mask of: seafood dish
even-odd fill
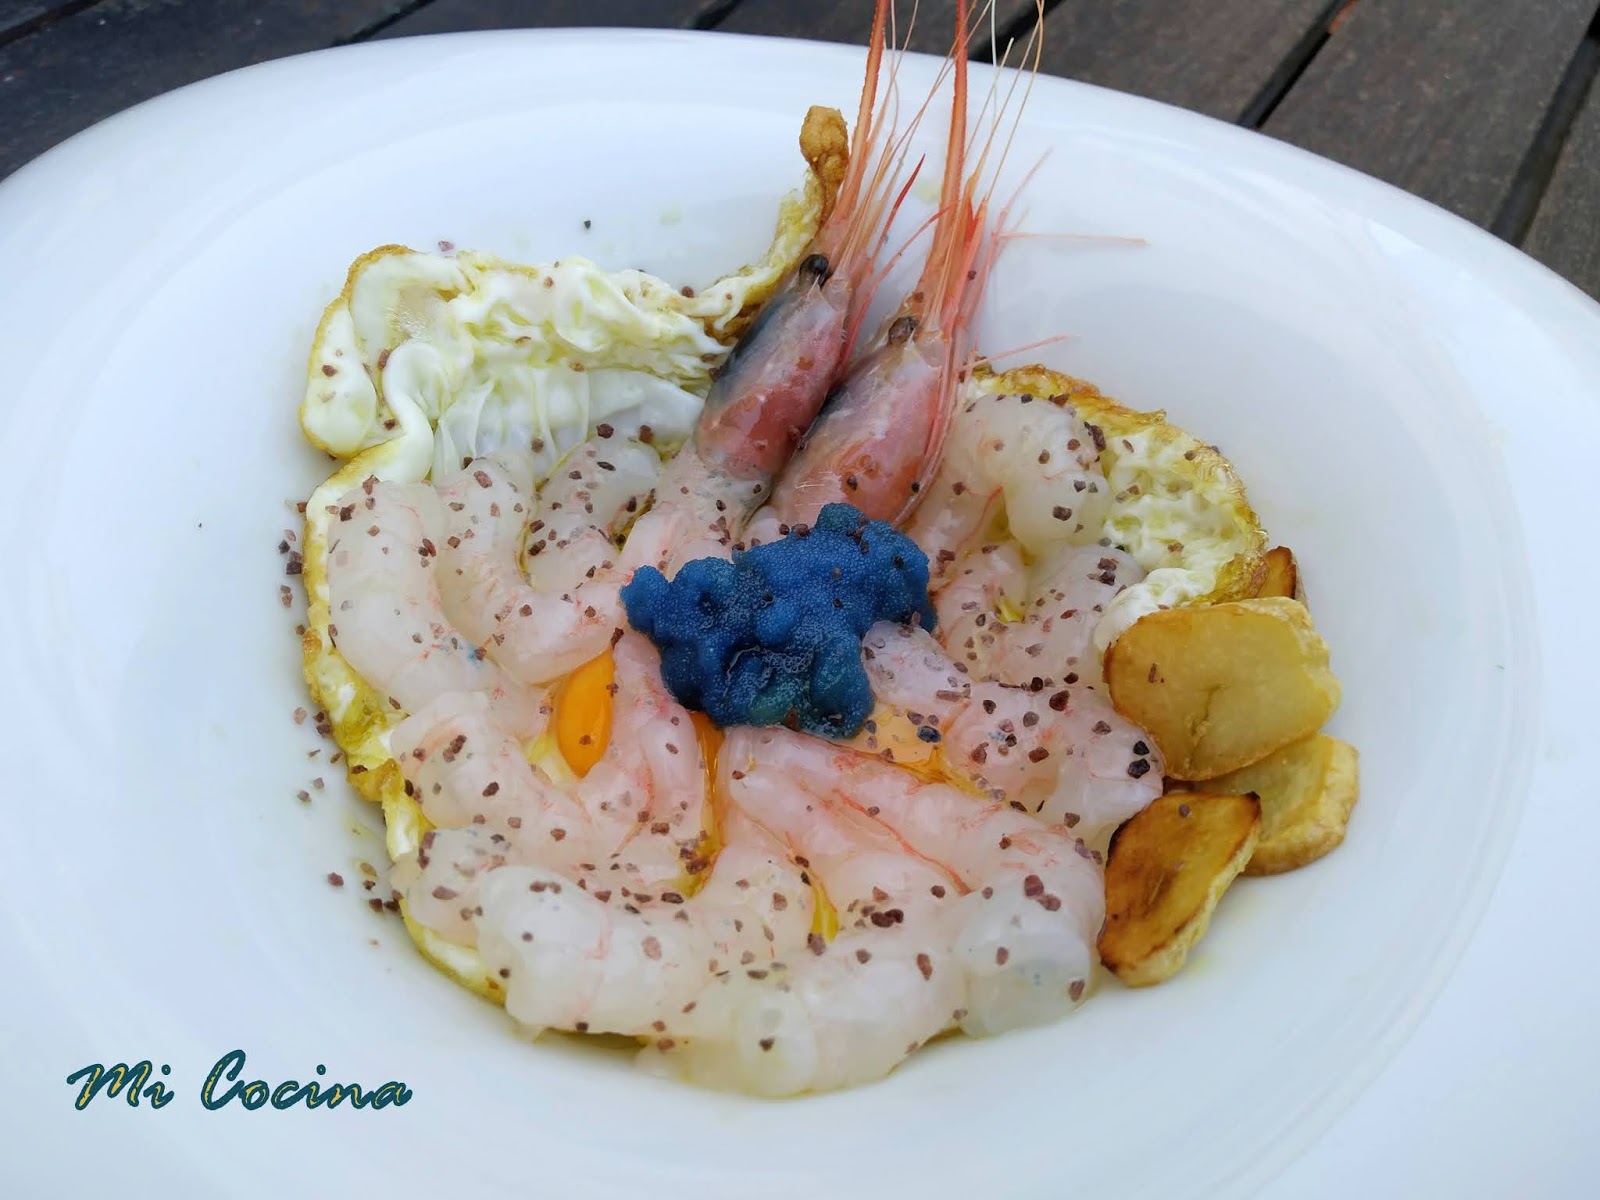
[[[890,0],[878,0],[857,114],[813,107],[799,129],[804,184],[782,202],[766,256],[699,290],[574,256],[527,266],[478,252],[382,246],[357,259],[315,331],[299,418],[306,439],[338,464],[309,497],[293,567],[306,588],[301,654],[320,729],[336,741],[354,791],[383,809],[395,906],[423,956],[526,1030],[635,1038],[642,1068],[713,1088],[773,1098],[868,1084],[950,1033],[986,1037],[1064,1019],[1113,977],[1132,987],[1172,979],[1237,877],[1302,868],[1339,846],[1357,794],[1356,750],[1324,731],[1341,698],[1291,550],[1271,545],[1232,465],[1213,447],[1154,413],[1125,408],[1089,383],[1039,365],[999,371],[972,334],[998,259],[1016,243],[1015,199],[995,192],[1039,57],[1042,23],[969,111],[966,46],[980,16],[958,2],[949,55],[930,93],[900,118]],[[951,112],[932,215],[908,236],[891,233],[926,163],[912,153],[918,128],[947,91]],[[922,268],[881,323],[867,316],[899,259]]]

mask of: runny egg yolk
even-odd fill
[[[608,651],[575,669],[561,686],[555,702],[555,725],[557,745],[562,757],[577,777],[585,776],[603,755],[609,743],[612,718],[615,666],[612,654]]]
[[[702,807],[702,830],[695,857],[700,865],[690,867],[688,876],[683,882],[684,891],[691,894],[699,890],[706,878],[705,872],[715,861],[722,847],[722,819],[720,811],[721,801],[716,789],[717,760],[724,738],[723,732],[704,712],[694,711],[689,714],[694,728],[703,771],[706,802]]]
[[[810,880],[814,903],[813,910],[812,932],[819,934],[826,941],[830,941],[839,933],[840,923],[837,910],[829,898],[819,878],[807,871]]]
[[[711,781],[715,779],[717,766],[717,756],[724,738],[723,732],[704,712],[696,711],[690,714],[696,735],[709,786]]]
[[[707,801],[702,807],[702,829],[698,857],[707,864],[714,862],[722,846],[721,816],[718,810],[719,800],[716,789],[717,757],[724,738],[723,732],[704,712],[694,711],[689,714],[694,728],[704,774],[704,784]],[[697,891],[703,880],[703,874],[696,872],[686,883],[690,891]]]

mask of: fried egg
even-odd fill
[[[838,184],[842,125],[809,123],[801,145],[810,166],[804,188],[783,201],[771,245],[763,259],[692,295],[640,270],[609,271],[582,257],[526,266],[474,251],[446,255],[384,245],[358,258],[320,321],[310,352],[299,418],[306,439],[341,463],[307,501],[303,569],[309,612],[302,647],[305,675],[359,795],[382,806],[391,861],[414,854],[431,826],[410,795],[390,750],[390,733],[403,717],[353,670],[331,643],[327,575],[329,529],[339,498],[369,478],[410,483],[458,469],[463,461],[507,448],[534,449],[540,482],[603,423],[651,428],[656,450],[667,457],[689,437],[717,364],[804,253],[829,210]],[[1157,609],[1246,593],[1259,573],[1265,538],[1231,467],[1217,452],[1155,414],[1125,409],[1083,382],[1038,366],[998,374],[979,367],[967,380],[968,395],[1028,393],[1059,398],[1105,434],[1101,462],[1114,492],[1100,536],[1125,549],[1149,573],[1109,604],[1094,636],[1100,652],[1141,615]],[[406,928],[426,958],[465,987],[497,1003],[505,991],[474,949],[451,942],[413,919],[402,903]],[[526,754],[557,782],[575,778],[556,723]]]

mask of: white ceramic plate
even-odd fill
[[[91,1152],[117,1177],[186,1194],[438,1190],[553,1196],[1208,1195],[1262,1185],[1314,1140],[1393,1055],[1450,974],[1490,896],[1525,797],[1567,795],[1579,762],[1540,749],[1577,745],[1578,668],[1595,647],[1562,574],[1588,527],[1568,503],[1597,434],[1595,306],[1511,250],[1407,196],[1275,143],[1163,107],[1049,79],[1037,83],[1012,164],[1052,151],[1030,192],[1030,229],[1143,236],[1147,247],[1029,242],[1003,267],[983,329],[989,346],[1072,332],[1044,356],[1137,407],[1159,407],[1230,454],[1274,537],[1296,547],[1347,698],[1332,727],[1363,750],[1363,798],[1343,849],[1312,869],[1235,888],[1189,969],[1168,985],[1133,994],[1109,982],[1074,1019],[1032,1033],[934,1046],[875,1088],[777,1105],[680,1089],[569,1042],[520,1042],[502,1015],[426,968],[397,925],[322,878],[383,857],[374,824],[289,718],[303,697],[276,541],[325,465],[301,443],[294,416],[310,332],[351,257],[379,243],[448,241],[530,260],[577,252],[696,284],[760,251],[778,198],[801,177],[794,136],[808,103],[853,107],[861,56],[842,48],[709,37],[574,32],[399,42],[320,54],[239,72],[154,101],[75,138],[0,187],[1,536],[7,552],[0,661],[10,759],[0,877],[8,1176],[28,1195],[69,1194]],[[238,1046],[254,1079],[405,1080],[414,1100],[383,1112],[206,1111],[197,1096],[211,1063]],[[175,1099],[159,1112],[102,1099],[77,1112],[65,1076],[89,1062],[167,1063]],[[920,95],[934,64],[917,60],[902,77]],[[294,798],[318,774],[329,782],[309,806]]]

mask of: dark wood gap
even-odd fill
[[[712,30],[726,18],[739,4],[741,0],[711,0],[694,19],[691,23],[690,28],[703,31]]]
[[[368,40],[400,21],[413,15],[429,5],[433,0],[411,0],[390,14],[371,23],[345,38],[336,40],[331,44],[335,46],[359,43]]]
[[[1003,56],[1008,45],[1014,42],[1019,46],[1023,45],[1036,23],[1048,17],[1051,11],[1060,4],[1063,0],[1045,0],[1043,15],[1034,10],[1023,11],[1006,23],[997,26],[993,40],[980,36],[973,38],[973,48],[969,57],[976,61],[992,64],[996,49]],[[1013,61],[1012,66],[1018,66],[1017,62]]]
[[[1600,5],[1572,56],[1530,145],[1519,166],[1503,203],[1489,227],[1489,232],[1514,245],[1520,245],[1527,236],[1556,168],[1557,162],[1575,119],[1588,97],[1600,68]]]
[[[1328,6],[1317,20],[1312,23],[1236,119],[1236,124],[1259,131],[1329,40],[1335,27],[1359,0],[1330,0]]]
[[[0,48],[60,21],[76,15],[102,2],[102,0],[64,0],[64,2],[46,9],[9,26],[0,25]]]

